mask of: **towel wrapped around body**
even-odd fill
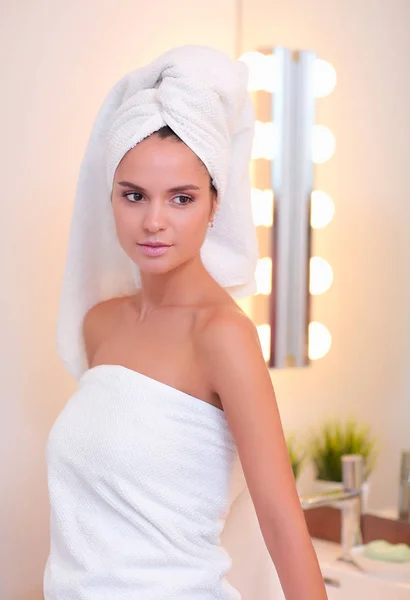
[[[47,448],[51,518],[51,546],[44,577],[44,600],[240,600],[240,594],[225,578],[233,562],[219,540],[235,491],[233,475],[238,459],[235,444],[222,409],[120,365],[100,365],[86,371],[80,379],[77,392],[70,398],[54,424],[49,437]]]

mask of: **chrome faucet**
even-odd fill
[[[312,496],[305,496],[300,498],[302,509],[307,510],[322,506],[330,506],[336,503],[340,503],[341,513],[341,541],[342,553],[340,560],[351,563],[356,564],[351,555],[352,548],[363,543],[361,527],[362,499],[363,467],[363,457],[360,455],[343,455],[342,460],[343,490],[337,490]]]
[[[401,520],[410,521],[410,451],[403,451],[401,455],[400,483],[399,492],[399,519]]]

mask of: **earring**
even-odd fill
[[[214,222],[212,221],[210,222],[209,222],[208,226],[211,228],[215,227],[214,226]]]

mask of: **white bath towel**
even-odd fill
[[[50,525],[50,550],[44,574],[44,600],[240,600],[240,592],[233,587],[227,577],[233,561],[219,540],[232,501],[237,492],[233,478],[238,462],[236,446],[223,411],[217,407],[144,375],[118,365],[99,365],[85,372],[79,381],[78,389],[66,404],[53,426],[47,444],[48,480],[51,512]]]
[[[163,126],[168,125],[194,151],[207,167],[218,193],[218,208],[214,228],[209,230],[201,250],[201,258],[209,273],[236,299],[256,292],[255,272],[258,255],[256,232],[252,221],[249,172],[254,123],[252,103],[247,92],[247,68],[243,62],[233,60],[215,49],[201,46],[184,46],[170,50],[147,66],[128,73],[110,91],[96,119],[81,167],[74,207],[57,329],[58,351],[68,371],[78,379],[87,367],[82,334],[82,323],[85,313],[98,302],[114,297],[133,293],[140,285],[139,270],[121,248],[116,236],[110,198],[113,176],[120,160],[134,145]]]

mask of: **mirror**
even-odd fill
[[[329,129],[316,123],[316,99],[329,95],[336,84],[336,75],[332,65],[318,59],[315,52],[276,47],[244,54],[241,58],[249,67],[249,91],[254,103],[256,122],[251,168],[253,218],[257,228],[260,254],[256,274],[258,293],[240,303],[256,324],[267,364],[270,368],[301,367],[325,355],[331,347],[331,336],[324,324],[311,322],[310,316],[311,296],[329,290],[333,277],[331,266],[321,257],[312,256],[312,229],[324,227],[331,220],[334,210],[332,201],[325,192],[314,188],[315,166],[331,158],[335,149],[335,139]]]

